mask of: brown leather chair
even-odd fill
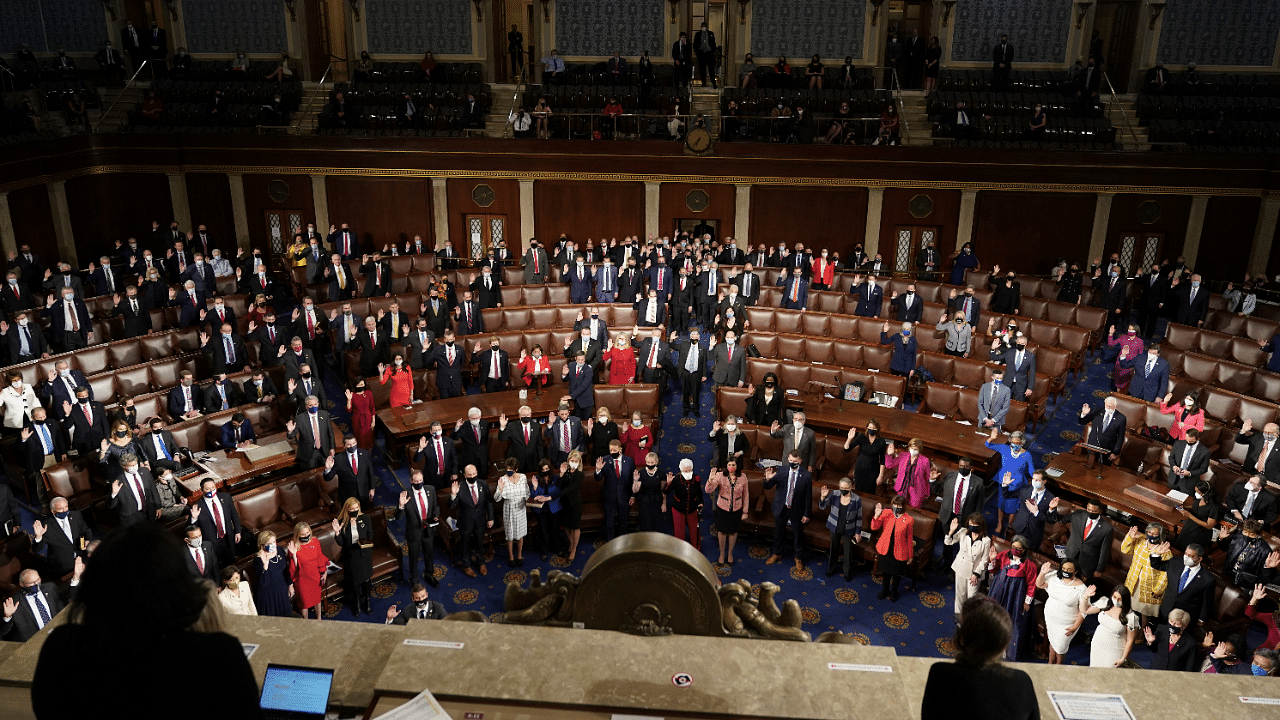
[[[1250,316],[1245,319],[1245,325],[1244,334],[1253,339],[1270,342],[1273,337],[1280,331],[1280,322],[1264,318],[1254,316]]]
[[[826,337],[830,335],[830,323],[829,316],[825,314],[817,312],[807,312],[799,316],[800,323],[793,325],[788,324],[788,327],[796,328],[802,334],[813,337]]]
[[[922,352],[917,355],[921,365],[931,374],[937,383],[951,383],[955,368],[954,357],[952,356],[928,352]]]
[[[109,353],[106,345],[93,345],[76,351],[73,355],[74,359],[73,366],[80,370],[86,377],[110,371],[112,366]]]
[[[1182,375],[1183,362],[1186,352],[1167,345],[1161,344],[1161,357],[1164,358],[1169,365],[1170,377],[1175,376]]]
[[[1208,385],[1213,384],[1217,377],[1217,363],[1215,359],[1189,352],[1185,352],[1180,374],[1194,381]]]
[[[278,489],[272,484],[234,495],[233,499],[243,527],[246,531],[256,535],[261,532],[268,531],[276,535],[277,539],[281,542],[292,536],[294,522],[282,511]]]
[[[781,335],[777,336],[776,351],[778,359],[802,361],[806,359],[806,345],[805,338],[801,336],[791,335]]]
[[[569,286],[565,285],[550,285],[546,287],[546,303],[553,305],[566,305],[570,303],[570,297]]]
[[[831,363],[846,368],[859,368],[864,366],[864,353],[865,345],[859,342],[849,341],[839,341],[832,344]]]
[[[830,333],[832,337],[838,340],[849,340],[857,338],[857,322],[855,318],[848,315],[835,314],[830,317]]]
[[[1198,339],[1196,352],[1212,357],[1225,359],[1229,358],[1233,337],[1208,330],[1200,329],[1197,334]]]
[[[716,417],[721,420],[730,415],[740,418],[744,416],[746,411],[746,399],[749,394],[746,388],[737,388],[721,387],[716,389]]]
[[[112,376],[115,380],[115,387],[119,397],[126,398],[150,392],[151,388],[149,368],[143,364],[129,369],[116,371]]]
[[[1255,374],[1261,374],[1253,368],[1225,360],[1216,360],[1217,374],[1217,385],[1223,388],[1246,395],[1252,391]]]
[[[953,358],[952,366],[953,370],[949,383],[975,389],[980,389],[982,385],[990,379],[991,371],[997,365],[987,363],[981,360],[973,358]]]
[[[107,346],[110,368],[122,368],[140,364],[147,360],[141,342],[137,339],[130,339],[111,343]]]
[[[1048,301],[1039,297],[1029,296],[1025,293],[1026,288],[1023,287],[1024,292],[1021,297],[1020,314],[1033,319],[1045,319],[1047,316]]]
[[[1166,333],[1162,343],[1185,351],[1196,352],[1199,329],[1170,322],[1167,327]]]
[[[769,307],[755,306],[746,308],[746,315],[752,329],[756,331],[766,331],[771,332],[776,330],[774,323],[774,309]]]
[[[1027,329],[1028,341],[1038,346],[1047,347],[1053,347],[1057,345],[1059,338],[1059,326],[1045,322],[1033,322]]]
[[[114,375],[109,373],[89,377],[86,379],[88,387],[92,390],[92,394],[95,400],[104,404],[104,405],[116,402],[117,398],[121,397],[117,391],[114,380]]]
[[[775,334],[768,334],[752,331],[747,336],[743,343],[745,346],[755,345],[761,356],[765,358],[778,358],[778,336]]]
[[[87,467],[74,460],[67,460],[44,469],[41,474],[46,489],[50,496],[56,496],[66,498],[71,509],[88,512],[105,503],[110,493],[93,482]]]
[[[339,509],[320,483],[322,471],[318,468],[309,470],[280,482],[277,486],[280,510],[290,523],[304,522],[313,527],[328,524],[337,514]]]
[[[875,369],[881,372],[888,372],[892,356],[892,347],[885,345],[873,345],[869,344],[863,347],[863,355],[865,367]]]
[[[805,358],[810,362],[825,364],[833,364],[835,341],[815,338],[808,338],[805,342]]]
[[[1266,360],[1266,355],[1255,341],[1241,337],[1231,337],[1230,346],[1225,356],[1235,361],[1255,368],[1263,365]],[[1274,394],[1268,397],[1276,397]]]
[[[524,304],[524,288],[520,287],[502,286],[500,289],[500,295],[502,299],[503,306],[508,308],[519,306]]]
[[[1204,409],[1206,416],[1225,423],[1233,423],[1240,414],[1240,405],[1242,398],[1238,395],[1210,385],[1203,388],[1200,400],[1201,405]],[[1174,397],[1181,401],[1176,393]],[[1274,406],[1270,406],[1273,411]]]
[[[1254,427],[1262,427],[1269,422],[1276,422],[1279,414],[1276,405],[1252,398],[1240,397],[1238,403],[1238,423],[1247,420],[1252,420]],[[1220,417],[1219,420],[1234,427],[1237,421],[1234,417]]]
[[[809,312],[828,313],[838,313],[843,311],[844,305],[844,300],[843,293],[835,291],[819,291],[815,292],[810,292],[809,297],[808,308]]]
[[[926,383],[921,401],[916,412],[931,415],[941,415],[947,418],[957,418],[960,389],[947,384],[935,383]],[[976,409],[974,414],[976,418]]]
[[[171,333],[165,333],[152,334],[136,338],[144,360],[155,360],[170,357],[174,352],[174,338]],[[152,327],[162,327],[157,324]]]

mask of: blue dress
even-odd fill
[[[966,271],[977,267],[978,262],[975,256],[971,253],[967,254],[963,252],[955,258],[951,273],[950,282],[951,285],[963,285]]]
[[[891,371],[905,375],[910,373],[917,367],[917,343],[913,333],[904,344],[901,331],[891,336],[888,333],[881,331],[881,345],[892,344],[892,351],[890,367]]]
[[[1004,656],[1006,660],[1013,661],[1023,660],[1034,641],[1028,630],[1030,614],[1025,605],[1026,592],[1028,587],[1028,576],[1035,578],[1035,564],[1024,561],[1018,564],[1009,564],[1006,557],[1000,557],[998,562],[1006,562],[995,575],[989,588],[988,597],[1006,610],[1010,615],[1012,622],[1012,637]]]
[[[257,584],[253,595],[259,616],[268,616],[289,617],[294,615],[288,593],[289,580],[286,571],[287,563],[278,555],[268,562],[266,570],[262,569],[261,558],[255,557],[253,567],[257,572]]]
[[[995,478],[999,489],[999,506],[1001,511],[1010,514],[1018,513],[1020,501],[1018,496],[1021,489],[1030,482],[1031,476],[1035,469],[1031,457],[1031,453],[1024,448],[1020,455],[1015,459],[1012,454],[1012,446],[1005,444],[994,444],[987,440],[986,447],[999,453],[1001,457],[1001,465]],[[1006,472],[1012,473],[1012,481],[1007,488],[1002,485],[1004,476]]]

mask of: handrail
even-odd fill
[[[1125,121],[1126,128],[1136,148],[1140,144],[1136,135],[1133,130],[1133,127],[1122,104],[1118,102],[1118,95],[1107,74],[1104,70],[1102,77],[1106,82],[1112,98],[1112,102],[1119,108],[1121,114]]]
[[[300,134],[303,119],[310,116],[310,111],[315,99],[316,95],[312,95],[308,100],[306,108],[299,116],[297,123],[293,127],[294,134]],[[331,61],[322,75],[317,86],[317,91],[322,92],[326,79],[333,68],[334,63]]]
[[[504,128],[504,139],[510,138],[514,138],[514,124],[512,119],[512,115],[517,107],[517,100],[524,86],[522,81],[523,75],[523,70],[517,78],[517,83],[512,95],[511,106]]]
[[[144,60],[135,71],[133,75],[123,88],[121,89],[116,98],[101,116],[98,124],[93,132],[100,132],[103,124],[113,108],[123,96],[126,91],[133,85],[143,68],[147,66],[150,60]]]

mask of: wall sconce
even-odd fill
[[[957,2],[957,0],[942,0],[944,8],[944,12],[941,25],[943,27],[947,27],[949,19],[953,9]]]
[[[284,0],[284,3],[289,12],[291,17],[291,21],[296,22],[296,17],[295,0]]]
[[[1094,4],[1094,0],[1077,0],[1077,8],[1079,12],[1076,23],[1076,29],[1082,29],[1084,20],[1089,10]]]
[[[483,22],[482,0],[473,0],[475,6],[477,18],[478,22]]]
[[[878,13],[884,0],[869,0],[873,7],[873,14],[871,20],[871,25],[876,26],[878,17]]]
[[[102,0],[103,7],[110,15],[111,19],[113,22],[117,20],[117,15],[113,0]]]
[[[1148,29],[1153,30],[1166,5],[1166,0],[1147,0],[1151,10]]]
[[[670,22],[675,23],[677,19],[677,10],[680,4],[680,0],[669,0],[670,5],[671,9],[671,13]]]
[[[544,18],[544,23],[549,23],[550,16],[549,12],[549,8],[550,0],[541,0]]]
[[[745,24],[746,14],[746,8],[750,1],[751,0],[738,0],[740,8],[740,24]]]
[[[361,18],[359,10],[359,0],[348,0],[352,10],[354,21],[359,22]]]

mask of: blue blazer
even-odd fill
[[[594,407],[594,397],[593,393],[594,379],[594,371],[588,363],[580,367],[575,362],[566,364],[567,373],[566,380],[568,392],[578,408]]]
[[[228,421],[221,426],[221,433],[222,445],[224,449],[236,448],[237,443],[232,422]],[[250,420],[246,417],[240,428],[240,441],[252,441],[256,440],[256,434],[253,428]]]
[[[596,479],[603,483],[600,494],[601,500],[607,502],[611,501],[624,506],[631,497],[632,478],[635,468],[633,459],[624,453],[620,458],[622,465],[622,473],[620,477],[617,473],[615,464],[612,458],[608,456],[604,456],[604,464],[600,472],[595,475]]]
[[[849,493],[852,497],[846,517],[846,522],[844,528],[838,527],[839,503],[843,493],[839,490],[832,490],[825,499],[820,500],[819,507],[823,509],[829,509],[826,525],[829,530],[834,533],[851,535],[856,537],[861,531],[862,521],[862,499],[856,492]]]
[[[809,516],[812,502],[811,491],[811,475],[802,467],[797,470],[797,479],[793,495],[793,501],[789,512],[791,519],[798,522],[801,518]],[[785,504],[786,490],[791,469],[784,465],[777,468],[776,474],[771,478],[765,478],[763,486],[765,490],[777,486],[772,503],[772,510],[776,518],[788,512]]]
[[[1131,367],[1135,370],[1129,386],[1129,391],[1131,395],[1145,401],[1154,402],[1163,398],[1167,392],[1169,384],[1169,362],[1158,356],[1150,375],[1146,374],[1147,361],[1145,357],[1140,359],[1128,358],[1120,361],[1120,367],[1125,368]]]
[[[582,275],[579,279],[576,262],[568,265],[567,270],[562,276],[566,279],[570,287],[571,297],[584,302],[589,299],[593,288],[594,276],[592,268],[584,264],[582,270]]]
[[[908,338],[905,345],[899,341],[902,333],[896,333],[892,336],[882,331],[880,344],[885,345],[892,344],[891,370],[905,373],[909,373],[915,369],[917,356],[917,342],[914,334]]]
[[[179,308],[179,326],[184,328],[200,323],[199,312],[207,309],[206,296],[198,283],[195,288],[196,299],[193,306],[190,296],[185,289],[179,290],[176,296],[169,304]]]
[[[793,274],[786,277],[778,277],[777,286],[783,288],[781,307],[785,309],[805,309],[807,304],[808,282],[803,276],[797,277]],[[797,299],[792,302],[791,295],[794,287]]]

